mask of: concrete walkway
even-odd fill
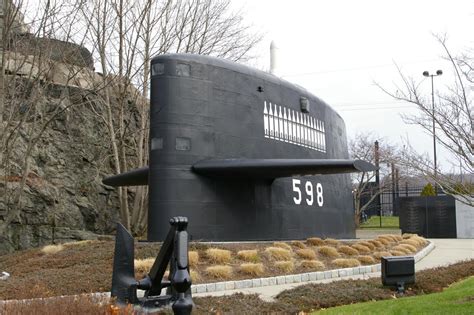
[[[434,243],[435,247],[431,252],[417,263],[416,263],[415,267],[416,271],[430,268],[447,265],[464,260],[474,259],[474,239],[428,239]],[[378,272],[364,274],[339,278],[335,279],[327,279],[302,283],[268,286],[253,288],[202,293],[197,293],[193,294],[193,297],[214,296],[231,295],[235,293],[258,294],[263,300],[270,301],[282,291],[294,288],[298,286],[310,283],[325,283],[348,279],[367,279],[371,277],[380,277],[382,273]]]

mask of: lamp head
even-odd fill
[[[442,75],[443,74],[442,70],[437,70],[436,74],[438,75]]]
[[[424,71],[423,74],[423,76],[428,77],[429,76],[429,72],[428,71]]]

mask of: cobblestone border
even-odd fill
[[[224,291],[231,290],[253,288],[286,284],[301,283],[326,279],[335,279],[348,276],[358,275],[379,272],[381,271],[381,263],[372,265],[361,266],[350,268],[344,268],[317,272],[313,272],[290,275],[286,275],[271,277],[251,279],[210,283],[192,285],[191,289],[193,293],[200,293]],[[414,256],[416,263],[423,258],[435,248],[434,243],[429,242],[429,244],[416,254]]]

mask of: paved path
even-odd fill
[[[420,270],[451,264],[463,260],[474,259],[474,239],[431,239],[429,240],[435,244],[435,249],[422,259],[415,266],[416,270]],[[193,297],[199,297],[212,295],[215,296],[230,295],[239,292],[249,294],[259,294],[263,300],[271,301],[276,295],[285,290],[291,289],[298,286],[310,283],[325,283],[347,279],[366,279],[370,277],[380,277],[380,272],[375,272],[362,275],[351,276],[334,279],[330,279],[294,284],[289,284],[243,289],[223,291],[208,293],[197,293],[193,294]]]

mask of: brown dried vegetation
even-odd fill
[[[296,254],[300,257],[304,259],[311,260],[317,259],[316,258],[316,254],[314,250],[312,249],[308,249],[308,248],[306,249],[298,249],[296,252]]]
[[[354,256],[359,255],[359,251],[349,246],[344,245],[337,248],[338,252],[349,256]]]

